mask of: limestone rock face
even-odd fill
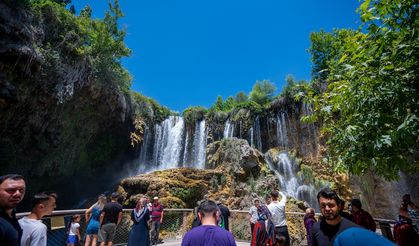
[[[216,168],[220,166],[225,166],[226,170],[237,178],[243,180],[247,178],[251,175],[254,177],[259,177],[262,167],[267,165],[266,164],[262,154],[257,150],[249,146],[248,142],[246,140],[235,138],[229,138],[231,139],[226,139],[212,143],[207,146],[207,155],[206,168],[212,169]]]
[[[0,166],[3,173],[19,173],[24,175],[31,188],[29,192],[34,192],[43,189],[53,189],[62,195],[74,191],[75,197],[60,195],[60,202],[66,209],[76,204],[81,198],[92,195],[96,196],[99,185],[94,184],[109,182],[120,166],[112,164],[119,159],[126,158],[133,152],[129,144],[129,134],[132,128],[130,99],[112,82],[107,83],[94,78],[88,57],[74,56],[68,53],[65,47],[72,44],[71,34],[63,34],[66,41],[60,45],[50,44],[51,32],[58,36],[61,28],[46,16],[37,19],[30,9],[14,1],[0,1]],[[51,52],[42,51],[48,48]],[[45,53],[51,57],[44,57]],[[53,45],[54,49],[47,45]]]
[[[257,150],[249,146],[246,140],[234,138],[212,143],[207,146],[207,160],[206,169],[181,168],[154,172],[149,174],[144,174],[122,180],[118,190],[125,196],[125,204],[132,205],[139,194],[146,194],[151,197],[156,195],[162,198],[162,203],[167,206],[174,207],[190,208],[196,206],[196,202],[206,198],[216,200],[221,200],[232,209],[238,209],[249,208],[252,204],[253,198],[258,197],[261,199],[273,189],[277,188],[278,180],[270,173],[261,153]]]

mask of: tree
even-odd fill
[[[325,32],[324,30],[320,30],[322,31],[311,33],[310,35],[311,47],[308,49],[311,55],[311,59],[313,63],[312,72],[311,72],[313,80],[325,80],[328,76],[329,73],[328,68],[328,63],[333,55],[335,49],[333,49],[334,39],[335,41],[333,34]]]
[[[80,16],[83,17],[87,18],[91,18],[92,10],[89,4],[87,4],[80,12]]]
[[[217,99],[213,107],[216,111],[223,111],[223,101],[222,96],[218,95],[220,96],[217,96]]]
[[[223,109],[224,111],[228,111],[234,108],[235,106],[235,99],[231,96],[229,96],[223,104]]]
[[[356,174],[363,174],[370,170],[390,180],[397,179],[399,170],[414,174],[419,171],[417,155],[419,148],[419,121],[418,116],[419,94],[418,90],[419,46],[418,40],[419,20],[418,16],[419,5],[413,0],[365,0],[359,9],[365,32],[345,30],[335,30],[333,34],[318,33],[312,41],[311,51],[313,58],[313,75],[324,69],[328,71],[327,77],[314,76],[314,80],[327,79],[327,90],[321,94],[311,93],[311,99],[315,106],[318,118],[323,122],[323,131],[328,135],[329,159],[337,169],[346,170]]]
[[[267,80],[262,80],[264,81],[256,81],[249,96],[251,100],[256,102],[261,105],[264,105],[269,102],[273,99],[274,91],[275,93],[276,88],[274,84]]]
[[[71,13],[75,15],[76,14],[76,10],[74,5],[71,5],[69,10],[70,12]]]
[[[242,103],[248,101],[248,97],[245,92],[241,91],[237,93],[235,97],[235,100],[237,104],[240,103]]]

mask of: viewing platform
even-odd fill
[[[182,238],[191,227],[194,216],[193,209],[165,209],[164,219],[160,231],[160,238],[163,242],[161,245],[173,246],[181,244]],[[80,231],[82,239],[84,242],[86,228],[85,213],[86,209],[79,209],[77,210],[62,210],[54,211],[52,215],[44,218],[43,221],[47,226],[48,230],[47,235],[47,246],[60,246],[65,245],[66,239],[66,228],[72,215],[77,214],[81,214]],[[248,217],[248,210],[230,210],[231,214],[229,220],[230,230],[237,242],[237,246],[244,245],[249,245],[251,240],[250,227]],[[303,223],[304,213],[298,212],[287,212],[287,219],[291,236],[291,245],[307,245],[305,229]],[[118,226],[114,240],[114,245],[127,245],[128,238],[132,223],[130,216],[132,209],[124,209],[122,221]],[[392,233],[392,229],[396,221],[392,220],[375,218],[377,225],[377,232],[393,241]],[[30,213],[20,213],[16,216],[22,217]],[[321,214],[316,214],[317,217]]]

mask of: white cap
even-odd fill
[[[158,200],[159,198],[157,196],[152,199],[154,200]]]

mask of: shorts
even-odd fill
[[[279,227],[275,227],[274,232],[275,230],[275,237],[277,241],[280,241],[285,240],[282,245],[289,246],[290,244],[290,239],[287,226],[281,226]]]
[[[109,223],[102,225],[102,226],[99,231],[98,237],[98,241],[101,242],[109,242],[113,241],[114,236],[116,231],[116,224],[114,223]]]
[[[66,243],[69,244],[76,244],[77,242],[77,235],[68,235],[68,237]]]

